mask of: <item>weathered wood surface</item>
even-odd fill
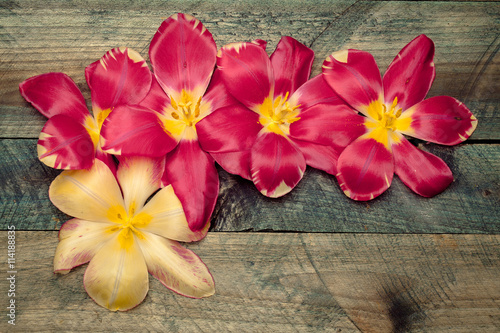
[[[113,313],[100,307],[90,300],[83,287],[84,265],[64,276],[52,274],[52,257],[57,244],[57,232],[16,232],[17,265],[16,296],[16,327],[8,327],[4,317],[0,322],[0,331],[76,331],[94,331],[233,332],[378,332],[498,332],[500,328],[500,235],[387,235],[279,233],[211,233],[200,243],[187,246],[200,256],[209,267],[216,281],[216,295],[200,300],[190,299],[177,295],[165,288],[155,278],[150,278],[150,291],[144,302],[129,313]],[[5,295],[9,284],[3,277],[0,281],[0,294]],[[1,262],[6,262],[6,251],[0,251]],[[6,232],[2,232],[0,236],[2,246],[6,238]]]
[[[443,158],[454,172],[455,182],[443,193],[431,199],[421,197],[412,193],[396,176],[390,189],[380,197],[369,202],[356,202],[349,199],[342,193],[335,178],[329,174],[309,168],[300,184],[289,194],[282,198],[274,199],[263,197],[252,183],[219,169],[221,186],[218,201],[212,219],[212,230],[221,231],[276,230],[287,231],[329,232],[424,233],[500,233],[500,144],[465,144],[454,147],[439,147],[435,145],[424,145],[423,148]],[[51,181],[60,172],[42,165],[36,158],[36,139],[5,139],[0,141],[0,149],[3,153],[0,168],[4,181],[0,186],[0,229],[5,229],[11,223],[21,230],[57,230],[69,217],[56,209],[49,201],[48,190]]]
[[[495,112],[499,103],[500,89],[500,65],[498,51],[500,44],[500,4],[489,2],[454,2],[318,1],[304,2],[291,0],[262,2],[258,1],[172,1],[132,1],[118,0],[106,2],[88,1],[83,5],[78,1],[0,1],[0,97],[0,137],[37,137],[45,120],[20,97],[17,86],[23,80],[34,75],[52,71],[62,71],[71,76],[89,98],[89,93],[84,78],[83,67],[100,58],[108,49],[119,46],[127,46],[139,51],[146,59],[149,42],[162,20],[175,12],[181,11],[196,15],[213,34],[218,46],[231,42],[260,38],[269,41],[268,51],[272,51],[282,35],[289,35],[311,47],[317,53],[312,75],[320,73],[322,60],[331,52],[346,48],[357,48],[372,52],[383,72],[400,48],[422,32],[434,40],[436,47],[436,62],[437,78],[428,96],[449,95],[461,100],[473,110],[480,124],[471,139],[499,139],[500,121]]]
[[[500,332],[500,158],[500,118],[497,111],[500,104],[500,4],[493,2],[374,1],[222,0],[132,1],[124,0],[0,0],[0,231],[13,224],[19,230],[50,230],[16,232],[16,326],[7,325],[6,313],[8,284],[5,278],[6,264],[0,271],[0,331],[130,331],[215,332]],[[212,220],[212,231],[202,242],[186,245],[203,258],[216,280],[216,296],[197,301],[173,294],[152,278],[148,296],[143,304],[129,313],[112,313],[92,303],[82,287],[84,266],[63,277],[52,274],[52,261],[59,227],[68,217],[52,206],[47,196],[48,184],[59,172],[44,166],[36,158],[35,141],[46,120],[18,94],[18,84],[26,78],[51,71],[65,72],[73,78],[90,104],[90,93],[84,78],[84,68],[112,47],[129,46],[147,58],[148,44],[163,19],[178,11],[195,15],[212,32],[217,45],[258,38],[267,40],[270,54],[282,35],[289,35],[311,47],[317,53],[312,75],[320,73],[322,60],[333,51],[350,47],[372,52],[382,72],[405,44],[424,32],[436,42],[436,79],[428,96],[450,95],[464,102],[479,119],[479,127],[467,143],[451,148],[414,141],[445,160],[457,180],[443,193],[432,199],[419,198],[396,179],[388,192],[372,202],[358,203],[345,198],[333,177],[310,168],[294,192],[276,201],[261,196],[250,183],[220,170],[221,192]],[[0,263],[7,263],[7,240],[5,231],[0,233]],[[295,231],[297,233],[229,232],[250,230]]]

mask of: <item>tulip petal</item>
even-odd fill
[[[117,155],[134,155],[156,157],[162,156],[173,149],[177,144],[176,140],[166,132],[161,124],[157,114],[139,106],[119,106],[105,119],[101,132],[101,143],[103,151]]]
[[[200,21],[189,15],[180,13],[171,16],[163,22],[154,36],[150,45],[149,54],[155,75],[163,89],[166,91],[169,96],[174,97],[183,90],[194,93],[195,96],[202,96],[208,85],[215,66],[217,49],[211,33],[206,29]]]
[[[236,105],[240,103],[230,94],[226,88],[222,79],[221,72],[219,69],[216,69],[213,75],[208,88],[204,96],[203,95],[202,103],[210,103],[210,113],[218,109],[228,106]]]
[[[51,184],[49,190],[49,195],[50,199],[55,206],[63,212],[69,215],[80,219],[97,222],[110,221],[111,215],[120,213],[123,208],[124,204],[120,188],[113,174],[105,164],[99,160],[95,160],[95,162],[91,169],[87,170],[72,170],[63,171]]]
[[[309,79],[314,58],[314,52],[309,48],[291,37],[283,36],[277,46],[270,58],[274,72],[275,85],[274,90],[274,98],[280,95],[284,96],[288,93],[291,95],[302,85]]]
[[[74,218],[68,221],[63,224],[59,232],[59,241],[54,258],[54,272],[59,273],[66,274],[73,268],[89,262],[104,243],[110,238],[106,231],[110,226],[108,223],[99,223],[82,220]]]
[[[99,146],[96,151],[96,159],[98,159],[104,163],[111,171],[115,176],[117,171],[117,166],[115,160],[113,159],[113,155],[103,152],[101,148]]]
[[[150,215],[152,219],[148,225],[142,228],[146,231],[169,239],[184,242],[188,242],[197,241],[205,237],[209,228],[209,224],[206,224],[205,228],[195,232],[190,229],[181,203],[175,194],[172,186],[168,185],[155,194],[147,204],[140,212]]]
[[[323,74],[325,79],[332,89],[345,101],[355,109],[361,112],[367,116],[370,116],[368,107],[371,103],[379,100],[383,94],[380,72],[372,55],[368,52],[351,49],[332,53],[323,63]]]
[[[276,198],[284,195],[292,190],[301,179],[306,168],[306,164],[304,156],[295,145],[283,136],[270,132],[262,132],[257,139],[251,151],[251,173],[253,182],[259,191],[266,196]]]
[[[116,232],[114,236],[102,246],[92,259],[84,275],[84,285],[87,292],[92,299],[98,304],[112,311],[124,311],[132,309],[143,301],[149,289],[149,279],[147,267],[144,257],[135,235],[128,228],[120,232]],[[130,238],[124,241],[119,238],[128,237]],[[121,233],[129,233],[125,236]]]
[[[218,195],[219,187],[219,180],[217,171],[214,165],[213,159],[206,153],[202,151],[197,141],[185,140],[181,140],[176,148],[167,155],[164,178],[163,182],[172,185],[177,196],[181,202],[184,208],[185,214],[191,230],[196,231],[202,230],[210,220]]]
[[[197,131],[200,144],[204,151],[218,153],[248,150],[253,145],[262,126],[259,122],[259,115],[240,104],[233,106],[222,108],[212,113],[197,124]]]
[[[153,77],[151,86],[150,90],[146,96],[139,104],[139,105],[144,107],[149,110],[158,112],[159,113],[163,113],[163,110],[171,105],[170,99],[160,85],[155,77]]]
[[[145,239],[140,241],[140,245],[146,261],[149,272],[165,286],[171,290],[187,297],[198,298],[207,297],[214,294],[215,288],[213,279],[208,269],[198,256],[191,251],[183,247],[176,242],[158,236],[153,234],[145,233]]]
[[[248,180],[251,180],[250,166],[251,154],[251,149],[247,150],[234,152],[216,153],[209,153],[221,167],[228,172],[232,174],[238,175]]]
[[[160,188],[160,183],[164,170],[164,164],[165,160],[163,157],[157,158],[152,158],[135,156],[133,157],[121,157],[117,173],[117,178],[122,191],[126,210],[131,217],[137,212],[142,209],[147,200],[154,192]]]
[[[392,144],[392,149],[394,157],[395,167],[395,172],[403,182],[405,184],[416,193],[425,197],[432,197],[442,192],[450,185],[453,180],[453,176],[451,171],[444,161],[436,156],[421,150],[412,145],[412,144],[401,135],[401,141],[397,144]]]
[[[398,102],[398,106],[404,110],[409,108],[424,99],[428,92],[431,86],[435,76],[435,68],[433,60],[434,56],[434,45],[431,39],[424,35],[420,35],[404,47],[393,60],[383,77],[384,95],[386,105],[391,105],[397,96]]]
[[[131,49],[127,48],[114,48],[106,53],[95,67],[91,76],[89,75],[94,115],[100,125],[105,118],[100,119],[99,114],[101,110],[106,110],[121,104],[132,105],[139,103],[145,97],[149,90],[151,85],[151,73],[144,59],[138,53]]]
[[[30,78],[21,83],[19,87],[21,95],[37,109],[41,113],[48,118],[61,114],[75,119],[77,122],[84,123],[85,119],[89,114],[84,98],[79,89],[70,77],[63,73],[48,73],[35,76]]]
[[[98,60],[88,65],[85,69],[85,76],[87,84],[92,91],[91,80],[92,76],[98,64],[100,64],[100,60]]]
[[[329,145],[338,151],[342,151],[347,145],[357,138],[365,133],[366,127],[363,125],[366,118],[354,112],[347,106],[343,104],[339,105],[317,104],[298,114],[300,119],[290,125],[290,136],[294,138],[311,142],[323,145]]]
[[[73,118],[65,115],[60,114],[50,118],[45,125],[40,134],[37,146],[38,156],[41,161],[48,166],[58,169],[87,169],[91,167],[93,163],[95,155],[95,148],[90,135],[85,127],[79,122]]]
[[[477,119],[463,103],[449,96],[437,96],[425,100],[417,104],[403,113],[397,121],[403,122],[408,119],[410,126],[406,129],[399,129],[401,133],[424,140],[445,145],[454,145],[465,141],[474,131],[477,126]]]
[[[307,165],[312,167],[326,172],[333,175],[337,174],[337,162],[340,152],[332,147],[295,139],[293,139],[294,144],[296,145],[304,156]]]
[[[332,106],[347,105],[333,90],[327,83],[322,74],[319,74],[305,83],[297,89],[289,99],[291,105],[300,105],[300,110],[305,110],[317,104],[327,104]]]
[[[221,72],[222,79],[226,87],[230,94],[247,107],[255,111],[255,107],[263,103],[266,98],[271,97],[274,81],[273,71],[270,59],[264,49],[260,46],[253,43],[232,43],[221,48],[217,56],[217,65]]]
[[[338,160],[337,165],[338,172],[336,176],[341,188],[347,196],[354,200],[364,201],[373,199],[381,194],[390,187],[392,181],[394,170],[394,164],[391,152],[381,143],[364,135],[348,146],[341,154]]]

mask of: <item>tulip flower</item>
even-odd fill
[[[103,148],[105,152],[124,156],[139,155],[155,157],[166,156],[165,172],[163,178],[163,183],[172,185],[176,194],[182,203],[191,229],[196,231],[205,227],[215,206],[219,188],[219,181],[213,158],[202,150],[198,142],[197,123],[217,108],[232,103],[218,77],[218,73],[213,74],[216,60],[216,45],[211,34],[200,21],[189,15],[183,14],[176,14],[164,21],[151,41],[149,54],[154,73],[154,77],[151,89],[147,97],[137,107],[123,106],[112,113],[104,123],[102,128]]]
[[[89,170],[65,170],[52,183],[49,190],[49,196],[54,205],[66,214],[76,217],[63,224],[59,233],[59,242],[54,259],[54,272],[65,274],[75,267],[90,262],[85,272],[84,279],[85,288],[90,297],[98,304],[113,311],[123,311],[131,309],[143,301],[149,289],[148,272],[158,279],[166,287],[182,295],[195,298],[210,296],[214,293],[214,283],[212,277],[204,263],[191,251],[181,246],[177,241],[186,242],[198,241],[206,235],[208,228],[195,232],[190,230],[181,204],[170,185],[162,188],[146,203],[147,199],[160,188],[160,181],[165,162],[143,157],[120,158],[116,179],[110,169],[98,159]]]
[[[432,197],[445,190],[453,180],[451,170],[440,158],[417,148],[408,141],[405,135],[444,145],[455,145],[464,141],[472,134],[477,125],[477,119],[463,103],[449,96],[437,96],[424,100],[435,77],[434,44],[427,36],[420,35],[403,48],[393,60],[382,79],[375,60],[370,53],[352,49],[332,53],[323,63],[323,74],[326,81],[346,103],[362,114],[364,129],[359,137],[344,150],[339,157],[337,178],[341,188],[347,196],[355,200],[369,200],[378,196],[390,187],[394,173],[414,192],[425,197]]]
[[[150,88],[151,82],[151,74],[144,60],[133,50],[126,48],[116,48],[109,51],[98,61],[88,66],[86,70],[86,79],[91,91],[93,116],[89,113],[83,96],[79,89],[72,79],[63,73],[52,72],[29,78],[20,84],[20,94],[48,119],[40,134],[37,147],[39,159],[48,166],[59,169],[87,169],[93,166],[95,156],[107,163],[110,168],[114,166],[111,157],[101,151],[99,143],[100,139],[100,130],[104,120],[117,105],[124,104],[135,104],[141,101],[146,95]]]
[[[260,192],[269,197],[280,197],[291,191],[302,178],[307,165],[335,174],[338,155],[359,131],[361,123],[356,113],[347,106],[326,83],[321,75],[308,81],[314,56],[314,51],[290,37],[283,37],[270,58],[265,51],[266,42],[258,40],[253,42],[228,44],[219,51],[217,63],[221,78],[227,90],[239,103],[215,111],[197,124],[202,147],[209,152],[224,169],[252,181]]]

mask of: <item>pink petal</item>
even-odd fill
[[[214,165],[213,159],[206,153],[202,151],[197,141],[181,140],[176,148],[167,155],[164,178],[163,183],[168,183],[172,185],[176,194],[183,206],[190,229],[196,231],[203,229],[210,220],[217,199],[219,188],[219,180],[217,171]]]
[[[171,102],[169,97],[161,87],[156,78],[154,76],[152,79],[152,84],[150,89],[148,93],[144,99],[138,104],[152,111],[155,111],[159,113],[162,113],[164,109],[170,106]]]
[[[83,125],[73,118],[68,116],[59,114],[50,118],[45,125],[40,134],[37,147],[39,159],[45,164],[56,169],[87,169],[91,167],[94,161],[95,153],[95,148],[93,143],[89,134]]]
[[[433,60],[434,54],[434,45],[431,39],[424,35],[420,35],[404,47],[393,60],[383,77],[384,95],[386,105],[391,105],[396,97],[398,98],[398,106],[405,110],[424,99],[431,86],[435,76],[435,69]]]
[[[252,149],[251,156],[251,173],[254,184],[261,193],[269,197],[279,197],[284,195],[291,191],[301,179],[306,168],[305,158],[298,148],[286,138],[271,132],[263,132],[257,139]]]
[[[91,69],[87,70],[90,80],[89,85],[91,88],[93,108],[94,112],[111,108],[118,105],[124,104],[133,105],[139,103],[146,95],[150,88],[151,82],[151,73],[144,59],[136,52],[127,48],[114,48],[104,55],[91,73]]]
[[[324,78],[333,90],[345,101],[354,108],[359,111],[367,114],[366,108],[370,103],[379,99],[383,93],[382,86],[382,82],[379,70],[373,56],[368,52],[350,49],[333,53],[323,62],[323,70]]]
[[[256,39],[252,41],[252,43],[260,47],[264,50],[266,50],[267,42],[267,41],[259,39]]]
[[[160,84],[170,97],[176,93],[180,93],[182,89],[189,91],[197,91],[197,96],[202,96],[206,89],[215,66],[217,49],[211,33],[206,29],[200,21],[189,15],[180,13],[171,16],[162,23],[152,40],[150,46],[149,53],[154,72]]]
[[[363,201],[370,200],[378,196],[388,189],[392,181],[394,170],[394,164],[391,152],[381,143],[373,139],[367,138],[364,136],[358,139],[348,146],[341,154],[338,160],[337,167],[338,171],[337,178],[341,188],[348,197],[355,200]]]
[[[339,105],[317,104],[299,114],[300,119],[290,125],[290,136],[294,138],[332,147],[340,152],[350,143],[357,138],[365,133],[366,129],[364,122],[366,118],[354,112],[347,106],[343,104]]]
[[[293,105],[300,105],[300,110],[305,110],[317,104],[327,104],[332,106],[347,105],[332,89],[325,80],[323,75],[319,74],[305,83],[296,90],[290,98],[290,103]]]
[[[209,153],[221,167],[228,172],[232,174],[238,175],[248,180],[251,180],[250,166],[251,154],[251,149],[247,150],[234,152],[216,153]]]
[[[163,128],[156,113],[149,111],[143,107],[119,106],[106,118],[102,127],[101,134],[101,139],[102,149],[106,152],[118,155],[135,155],[155,157],[159,157],[174,149],[177,143]]]
[[[392,146],[395,164],[395,172],[404,183],[417,194],[426,197],[432,197],[442,192],[450,185],[453,180],[452,172],[444,161],[434,155],[416,148],[407,140],[401,136],[401,142]]]
[[[402,133],[424,140],[446,145],[454,145],[462,142],[468,138],[474,131],[477,125],[477,119],[463,103],[449,96],[436,96],[423,101],[417,104],[402,114],[400,119],[412,119],[409,128],[405,130],[401,130]]]
[[[200,144],[204,151],[217,153],[226,152],[242,151],[250,149],[254,143],[262,126],[259,122],[259,115],[255,113],[240,104],[220,109],[207,116],[196,125]]]
[[[91,84],[91,78],[96,68],[100,62],[100,60],[98,60],[88,65],[85,69],[85,76],[87,84],[88,85],[90,89],[92,89]]]
[[[221,48],[217,56],[217,66],[221,70],[222,78],[228,91],[239,101],[251,109],[257,105],[261,105],[265,98],[269,97],[272,91],[274,80],[273,71],[270,59],[262,47],[253,43],[232,43]]]
[[[223,107],[239,104],[239,102],[230,94],[226,88],[222,79],[220,70],[216,69],[213,74],[212,79],[206,93],[203,97],[203,103],[210,103],[210,108],[211,112],[212,112]]]
[[[287,93],[291,94],[297,90],[300,86],[306,82],[309,78],[314,57],[314,52],[309,48],[291,37],[283,36],[278,44],[276,49],[273,53],[270,58],[274,72],[275,82],[274,97],[281,95],[285,96]]]
[[[331,146],[327,146],[299,140],[293,139],[294,144],[299,148],[301,152],[304,156],[306,164],[312,167],[326,172],[333,175],[337,174],[337,162],[340,152]]]
[[[78,122],[83,123],[89,114],[83,95],[72,79],[65,74],[61,73],[48,73],[35,76],[30,78],[21,83],[19,87],[21,95],[37,109],[41,113],[48,118],[52,117],[59,114],[74,118]]]

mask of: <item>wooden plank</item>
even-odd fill
[[[475,140],[497,140],[500,136],[500,119],[495,112],[499,104],[500,88],[499,34],[500,4],[479,2],[424,2],[314,1],[309,4],[292,0],[267,2],[195,1],[182,2],[112,1],[105,3],[90,1],[83,6],[77,2],[52,1],[50,6],[44,1],[9,1],[0,3],[0,77],[0,138],[37,138],[45,119],[37,114],[19,95],[17,86],[23,80],[34,75],[52,71],[62,71],[71,76],[89,100],[90,95],[84,80],[84,68],[110,48],[125,45],[135,49],[147,58],[148,43],[162,20],[174,12],[181,11],[196,15],[212,33],[219,47],[230,42],[260,38],[268,41],[270,53],[282,35],[291,35],[312,48],[317,53],[312,75],[319,74],[322,60],[333,51],[345,48],[358,48],[372,52],[383,72],[400,48],[416,36],[424,32],[436,42],[436,61],[437,77],[428,96],[450,95],[466,103],[479,119],[479,127],[471,138]]]
[[[64,276],[52,274],[52,257],[57,244],[57,232],[16,232],[16,265],[15,282],[16,327],[7,324],[6,309],[9,282],[4,278],[0,279],[1,311],[0,331],[50,331],[126,331],[130,329],[177,332],[460,332],[499,332],[500,322],[500,235],[395,235],[244,233],[210,233],[202,242],[187,245],[202,258],[211,271],[216,282],[216,295],[202,300],[190,299],[174,294],[151,277],[149,294],[141,305],[126,313],[113,313],[98,306],[85,293],[82,282],[85,265]],[[6,232],[2,232],[0,245],[6,249]],[[0,261],[6,262],[6,251],[0,251]]]
[[[308,168],[303,179],[291,193],[281,198],[275,199],[266,198],[257,191],[252,183],[219,169],[221,184],[218,201],[212,219],[212,230],[221,231],[268,230],[322,232],[426,233],[500,233],[500,201],[500,144],[475,144],[452,147],[440,147],[436,145],[421,145],[422,148],[444,159],[451,168],[456,180],[445,192],[431,199],[423,198],[413,193],[395,177],[391,188],[380,197],[368,202],[356,202],[349,199],[342,193],[334,177],[322,172]],[[0,228],[5,230],[7,225],[12,224],[23,230],[57,230],[69,217],[54,208],[48,198],[48,187],[59,171],[44,166],[36,157],[36,140],[0,140],[0,178]]]

